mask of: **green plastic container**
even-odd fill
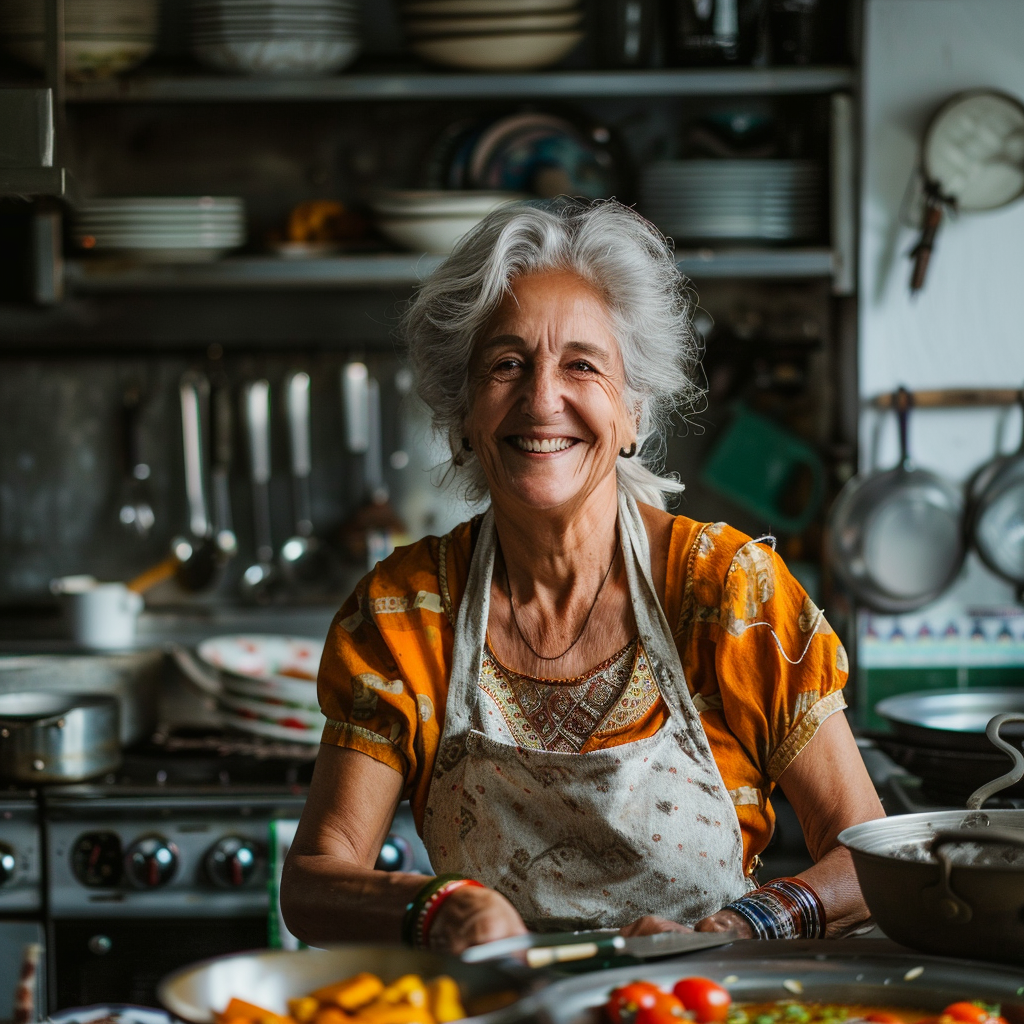
[[[767,418],[740,404],[735,407],[734,417],[714,445],[701,470],[700,478],[705,485],[762,519],[771,530],[791,534],[801,533],[812,521],[821,507],[825,487],[824,470],[821,459],[812,446]],[[794,510],[786,501],[798,486],[804,493],[800,507]]]

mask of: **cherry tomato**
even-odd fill
[[[634,1024],[688,1024],[685,1007],[675,995],[660,991],[651,1002],[642,1006],[637,1013]]]
[[[946,1007],[943,1012],[943,1016],[947,1016],[965,1024],[983,1024],[990,1019],[991,1015],[987,1009],[974,1003],[964,1001],[952,1004]]]
[[[612,990],[605,1008],[606,1015],[613,1024],[632,1024],[641,1008],[653,1005],[658,997],[665,994],[656,986],[648,982],[636,981]]]
[[[698,1024],[709,1024],[726,1020],[731,1002],[731,998],[727,990],[713,981],[697,977],[683,978],[674,986],[673,993],[682,1003],[686,1010],[693,1012]]]

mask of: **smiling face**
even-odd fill
[[[571,507],[606,489],[615,501],[615,462],[620,448],[627,447],[636,439],[635,425],[623,401],[624,375],[622,359],[604,300],[592,286],[571,272],[553,271],[520,276],[477,343],[471,362],[471,406],[463,428],[484,470],[495,506],[539,510]]]

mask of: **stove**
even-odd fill
[[[35,794],[30,792],[0,791],[0,916],[40,913],[42,908],[42,858],[38,810]]]
[[[110,1002],[155,1004],[155,986],[169,971],[204,958],[268,945],[270,936],[280,937],[275,884],[286,847],[279,840],[300,817],[318,748],[193,729],[160,736],[126,754],[119,771],[88,783],[46,788],[27,807],[37,807],[45,852],[43,899],[49,931],[50,1006],[56,1008]],[[380,869],[431,871],[426,852],[416,834],[408,805],[400,806],[378,862]]]

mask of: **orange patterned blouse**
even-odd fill
[[[826,718],[846,707],[842,692],[849,671],[845,651],[819,611],[773,550],[724,524],[704,524],[676,516],[669,545],[665,612],[674,634],[690,692],[739,819],[744,842],[744,868],[750,874],[772,834],[775,818],[769,800],[774,784]],[[333,620],[319,671],[318,695],[327,723],[322,742],[360,751],[400,772],[420,831],[444,720],[455,621],[472,554],[471,523],[464,523],[443,538],[429,537],[396,551],[364,577]],[[660,728],[668,716],[653,677],[635,673],[628,694],[628,714],[614,707],[581,749],[600,749],[648,737]]]

